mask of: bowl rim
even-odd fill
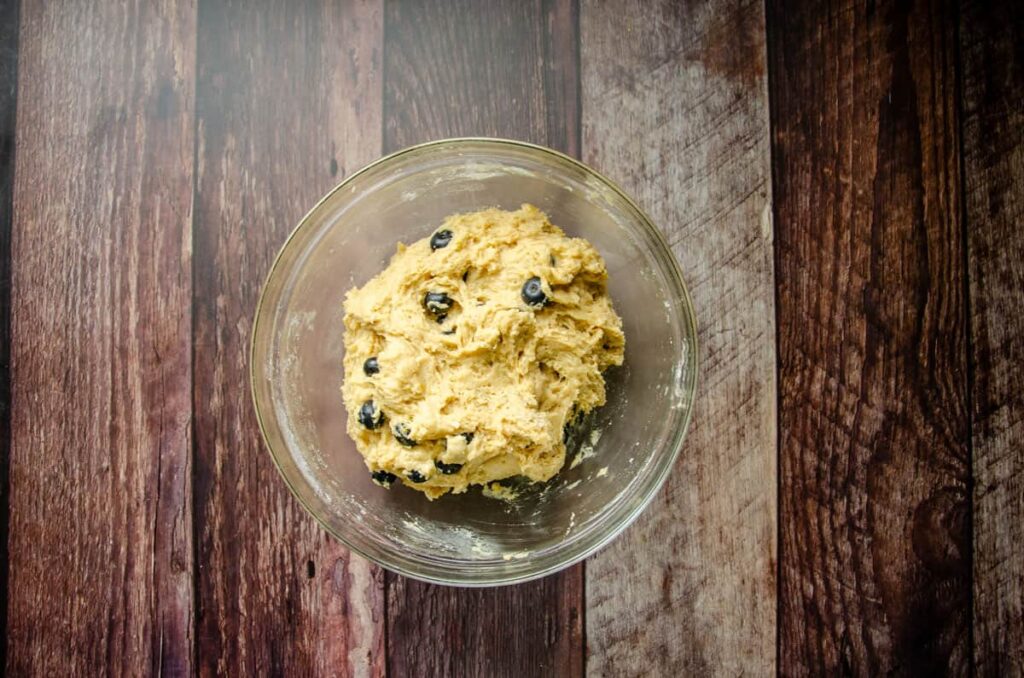
[[[627,530],[660,492],[679,457],[691,423],[699,385],[700,349],[695,307],[677,259],[664,235],[649,216],[618,184],[602,173],[570,155],[542,145],[501,137],[466,136],[437,139],[409,146],[382,156],[349,175],[325,194],[299,219],[278,250],[264,278],[254,312],[248,352],[250,395],[264,447],[287,488],[303,509],[330,535],[348,549],[384,569],[426,583],[466,588],[479,588],[520,584],[560,572],[594,555]],[[692,338],[692,371],[685,415],[670,452],[670,460],[663,467],[646,493],[614,528],[572,557],[535,571],[487,580],[455,581],[411,571],[396,563],[385,563],[350,541],[334,529],[308,505],[283,469],[269,437],[257,393],[256,342],[268,290],[286,252],[299,232],[303,230],[317,211],[337,193],[364,174],[379,166],[411,153],[439,146],[456,146],[482,143],[528,150],[553,156],[597,178],[639,215],[642,226],[652,236],[667,255],[671,274],[682,291],[685,322]]]

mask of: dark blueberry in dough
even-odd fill
[[[410,430],[407,424],[403,423],[398,423],[393,428],[393,435],[398,442],[404,446],[409,447],[413,447],[417,445],[416,441],[410,438]]]
[[[370,430],[374,430],[380,427],[384,420],[384,414],[376,405],[372,400],[367,400],[360,408],[358,415],[358,421],[366,428]]]
[[[447,314],[442,314],[437,316],[436,321],[439,324],[443,324],[447,317]]]
[[[407,478],[414,483],[421,483],[426,482],[427,478],[418,471],[416,470],[410,470],[407,474]]]
[[[368,376],[372,376],[380,372],[380,366],[379,368],[378,358],[375,356],[367,359],[363,365],[363,371]]]
[[[521,295],[528,306],[535,308],[541,308],[546,304],[547,300],[546,294],[544,293],[541,281],[539,277],[532,277],[523,284]]]
[[[435,459],[434,465],[442,474],[449,475],[455,474],[459,472],[463,466],[463,464],[455,463],[445,463]]]
[[[390,487],[397,479],[396,475],[386,471],[380,470],[371,472],[371,478],[374,483],[386,488]]]
[[[431,313],[437,316],[443,316],[452,308],[454,301],[444,292],[426,292],[423,303],[426,309]]]
[[[472,432],[465,432],[460,435],[464,438],[467,445],[473,441],[475,434]]]
[[[453,237],[452,231],[447,229],[437,231],[433,234],[430,240],[431,251],[443,248],[449,245]]]

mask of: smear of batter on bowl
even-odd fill
[[[431,236],[407,246],[401,244],[387,267],[362,287],[349,290],[345,303],[344,403],[349,413],[348,430],[378,485],[389,486],[398,480],[432,498],[517,475],[535,482],[547,481],[563,467],[566,455],[564,432],[571,422],[605,403],[604,369],[623,362],[625,340],[621,322],[607,294],[607,271],[600,253],[586,240],[569,237],[536,207],[524,204],[517,212],[494,209],[450,216]]]
[[[519,497],[519,493],[513,488],[503,485],[499,482],[492,482],[482,486],[482,494],[489,498],[508,502],[512,502]]]

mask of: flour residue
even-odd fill
[[[594,456],[597,444],[601,437],[603,431],[599,428],[595,428],[590,431],[588,440],[582,444],[578,453],[571,463],[569,468],[573,469],[579,466],[585,460]]]

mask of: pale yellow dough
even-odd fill
[[[621,322],[606,293],[607,269],[598,251],[584,239],[568,237],[534,206],[524,205],[515,212],[492,209],[449,217],[439,229],[453,232],[449,245],[432,251],[429,237],[398,249],[387,267],[363,287],[350,290],[345,301],[344,403],[349,413],[348,430],[371,471],[386,471],[431,498],[520,474],[538,483],[554,476],[566,462],[563,429],[569,420],[605,403],[604,369],[623,362],[624,340]],[[423,304],[427,292],[445,292],[455,303],[441,323]],[[527,305],[522,296],[523,284],[538,276],[549,303],[542,307]],[[370,400],[384,418],[373,431],[358,421],[360,408]],[[364,360],[376,356],[380,372],[364,374]],[[394,434],[396,425],[411,440],[416,446],[400,445]],[[435,462],[446,464],[451,474],[443,474]]]

